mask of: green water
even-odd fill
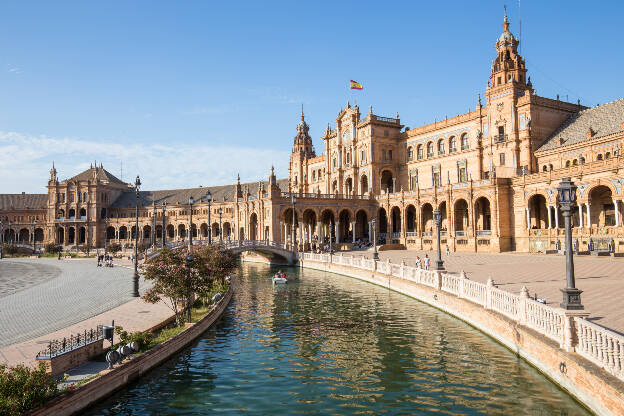
[[[586,410],[529,365],[506,349],[471,327],[439,311],[410,298],[383,288],[338,275],[310,270],[286,269],[289,278],[296,279],[286,285],[274,286],[268,278],[276,270],[262,265],[242,264],[233,300],[219,324],[207,332],[194,344],[136,383],[90,409],[92,415],[145,415],[168,414],[185,415],[368,414],[409,415],[430,414],[579,415],[587,414]]]

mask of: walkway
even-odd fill
[[[0,259],[0,338],[0,348],[32,339],[78,323],[124,304],[133,299],[131,295],[132,287],[132,270],[118,265],[112,268],[96,267],[96,259],[64,260],[42,258],[38,259]],[[141,279],[140,287],[145,290],[145,282]]]
[[[532,297],[536,292],[538,297],[546,299],[549,305],[558,306],[563,296],[559,289],[565,287],[565,257],[561,255],[552,255],[517,253],[484,254],[468,253],[452,253],[448,257],[443,254],[446,270],[459,273],[463,269],[469,279],[485,283],[490,276],[498,287],[517,294],[523,286],[527,287]],[[586,310],[590,312],[593,322],[624,334],[624,314],[621,307],[624,296],[624,259],[605,257],[575,256],[574,260],[575,266],[576,286],[583,291],[581,298]],[[432,258],[432,266],[435,259],[435,252],[428,252],[412,250],[393,250],[379,252],[380,259],[398,263],[404,260],[409,265],[413,266],[417,255],[423,258],[426,253]],[[344,252],[337,254],[372,257],[372,250]]]

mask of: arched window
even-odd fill
[[[438,153],[439,155],[443,155],[445,152],[444,140],[442,139],[441,138],[438,142]]]
[[[408,157],[408,161],[412,161],[413,159],[413,149],[412,147],[408,147],[407,155]]]
[[[570,167],[570,161],[568,161],[570,160],[566,161],[565,165],[566,167]]]
[[[449,153],[457,152],[456,151],[456,138],[455,136],[451,136],[449,139]]]
[[[434,155],[434,149],[433,142],[429,142],[427,145],[427,157],[433,157]]]
[[[547,171],[547,167],[545,164],[543,167],[543,172],[546,172]]]
[[[422,145],[418,145],[417,148],[417,158],[418,160],[422,160],[423,158],[423,147]]]
[[[606,152],[605,155],[605,160],[610,158],[610,152]]]
[[[461,150],[468,150],[469,148],[468,135],[465,133],[461,135]]]
[[[572,161],[572,165],[575,166],[579,165],[578,164],[578,160],[576,159],[575,159]]]
[[[553,165],[551,164],[549,164],[549,170],[552,171],[553,169]]]
[[[603,160],[603,156],[602,154],[598,154],[597,157],[597,159],[598,161]]]

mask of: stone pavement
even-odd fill
[[[120,267],[120,261],[114,268],[96,267],[96,259],[65,259],[61,260],[45,258],[35,259],[21,259],[0,259],[0,293],[5,294],[0,297],[0,348],[32,339],[75,324],[122,305],[132,300],[132,271],[125,267]],[[16,289],[16,281],[23,282],[25,287],[20,290]],[[147,286],[142,279],[139,286],[144,290]]]
[[[538,297],[546,299],[548,304],[558,307],[562,299],[560,288],[565,287],[565,256],[520,253],[481,254],[457,252],[449,255],[442,254],[446,270],[458,273],[463,270],[469,279],[485,283],[490,276],[498,288],[518,294],[523,286],[527,287],[532,297],[536,292]],[[593,322],[624,334],[624,262],[624,258],[574,256],[576,286],[583,291],[581,299]],[[406,264],[414,266],[417,255],[423,258],[426,253],[430,256],[432,267],[436,257],[436,252],[410,250],[379,251],[380,259],[398,263],[405,260]],[[372,257],[372,251],[356,251],[337,253],[339,254]]]

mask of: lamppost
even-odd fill
[[[207,191],[206,195],[204,196],[204,200],[207,201],[208,205],[208,238],[209,244],[212,244],[212,237],[211,210],[211,206],[212,196],[210,191]]]
[[[36,232],[35,234],[36,229],[36,225],[37,223],[35,218],[33,221],[33,254],[36,254]]]
[[[292,212],[293,210],[292,219],[292,220],[291,241],[295,250],[296,250],[296,243],[295,245],[296,233],[295,225],[296,217],[295,209],[296,203],[296,197],[293,193],[291,197],[292,207]],[[331,238],[330,236],[330,240],[331,242]]]
[[[189,242],[188,246],[189,252],[190,252],[192,245],[192,237],[193,239],[192,227],[193,223],[192,222],[193,209],[193,205],[195,201],[192,195],[189,198],[190,212],[190,216],[189,235]]]
[[[104,236],[105,234],[104,245],[104,254],[106,255],[107,250],[108,232],[109,224],[109,220],[108,213],[107,213],[104,219],[105,225],[105,231]]]
[[[188,289],[187,287],[188,292],[187,297],[188,295],[187,308],[187,322],[191,323],[191,300],[192,294],[190,288],[191,269],[190,269],[192,261],[193,261],[193,256],[189,255],[188,255],[185,260],[186,265],[187,269],[188,277],[187,277],[189,281],[188,284]]]
[[[13,235],[13,239],[11,239],[11,221],[7,221],[9,222],[7,223],[9,228],[8,229],[9,242],[12,243],[13,243],[14,239],[14,232]]]
[[[156,242],[156,218],[157,212],[155,202],[153,204],[153,211],[152,215],[153,221],[153,225],[151,235],[151,240],[152,250],[156,249],[155,248]]]
[[[377,249],[376,236],[376,219],[371,219],[372,234],[374,245],[373,259],[375,260],[379,260],[379,257]]]
[[[166,238],[166,202],[163,202],[162,205],[162,248],[165,248]]]
[[[135,208],[135,215],[136,219],[135,226],[135,234],[134,257],[134,265],[133,288],[133,297],[140,297],[139,290],[139,284],[138,261],[138,245],[139,223],[139,193],[141,182],[139,176],[137,175],[135,182],[136,203]]]
[[[4,239],[4,228],[2,220],[0,218],[0,259],[4,258],[3,257]]]
[[[566,261],[566,288],[561,289],[563,296],[563,300],[560,306],[567,310],[581,310],[585,308],[581,303],[580,294],[583,292],[575,287],[575,282],[573,258],[572,247],[571,218],[572,211],[576,206],[576,193],[577,187],[568,176],[562,179],[558,187],[559,205],[563,215],[565,224],[565,239]]]
[[[444,266],[443,262],[441,258],[441,243],[440,239],[441,213],[439,209],[435,209],[433,213],[435,223],[436,227],[437,239],[437,251],[436,270],[444,270]]]
[[[223,244],[222,229],[222,215],[223,211],[221,207],[218,209],[219,217],[219,236],[221,246]]]

